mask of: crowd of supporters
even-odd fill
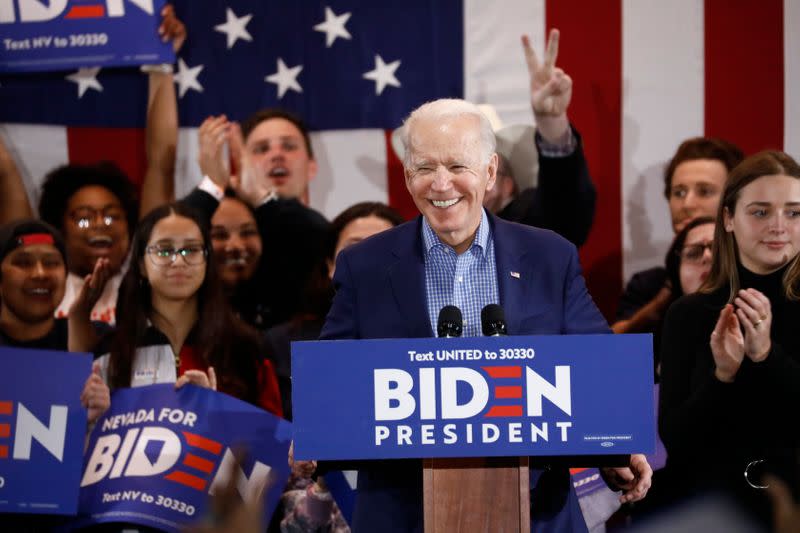
[[[113,162],[62,166],[47,173],[34,211],[12,158],[0,141],[0,346],[94,352],[97,360],[80,397],[93,423],[110,405],[113,390],[162,382],[189,383],[222,391],[290,420],[292,415],[290,341],[317,339],[331,305],[336,258],[342,249],[405,222],[391,207],[375,201],[351,206],[329,222],[309,205],[308,185],[318,171],[308,128],[301,118],[281,109],[261,109],[239,124],[223,116],[209,117],[198,130],[199,164],[204,179],[185,198],[175,198],[173,179],[178,124],[172,75],[153,71],[148,106],[148,164],[140,192]],[[746,157],[737,147],[721,139],[693,138],[681,143],[665,170],[664,190],[676,236],[662,264],[633,275],[622,294],[613,332],[654,334],[654,382],[660,384],[659,432],[668,452],[666,467],[655,475],[650,500],[628,511],[624,520],[636,522],[688,498],[713,492],[727,495],[756,522],[774,525],[766,487],[799,489],[797,454],[800,432],[790,420],[800,383],[800,341],[794,329],[800,316],[800,166],[787,154],[773,150]],[[516,222],[551,229],[579,246],[586,240],[593,218],[596,194],[583,153],[583,139],[567,115],[572,79],[554,65],[554,54],[541,64],[531,58],[530,44],[524,40],[531,80],[531,104],[538,125],[530,143],[538,158],[538,181],[535,188],[515,179],[510,162],[501,157],[497,183],[484,205],[489,212]],[[312,462],[292,462],[292,475],[270,529],[287,531],[342,531],[348,528]],[[187,31],[167,8],[163,28],[179,47]],[[547,94],[566,95],[566,106],[554,109]],[[137,372],[145,358],[159,370],[152,374]]]

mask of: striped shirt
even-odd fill
[[[423,217],[422,232],[424,251],[426,301],[433,332],[436,333],[439,312],[444,306],[453,305],[461,310],[463,317],[463,337],[482,336],[480,317],[482,308],[491,303],[499,303],[494,244],[486,212],[483,209],[480,225],[470,249],[458,256],[452,247],[442,243],[427,221]]]

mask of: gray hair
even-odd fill
[[[480,139],[483,150],[482,161],[487,164],[496,150],[496,138],[491,124],[485,115],[480,110],[477,105],[462,99],[438,99],[424,104],[412,111],[403,123],[401,139],[404,147],[403,163],[407,168],[410,164],[410,146],[411,142],[410,131],[415,122],[423,119],[432,120],[440,120],[451,119],[463,116],[473,116],[478,120],[480,129]]]

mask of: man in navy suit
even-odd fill
[[[574,246],[553,232],[507,222],[486,213],[482,206],[485,193],[494,186],[498,164],[492,126],[474,105],[462,100],[439,100],[425,104],[410,114],[405,124],[405,184],[423,216],[344,250],[338,257],[334,281],[337,293],[320,338],[325,339],[409,338],[434,336],[439,310],[446,305],[457,305],[464,315],[464,336],[480,336],[480,310],[489,303],[499,304],[507,311],[509,335],[599,333],[610,331],[587,291]],[[357,500],[353,518],[353,531],[422,531],[422,468],[419,460],[376,461],[359,470]],[[567,468],[552,468],[546,471],[532,469],[532,521],[535,530],[586,531]],[[652,472],[643,455],[633,455],[629,467],[605,469],[606,481],[623,491],[621,501],[635,501],[645,496]]]

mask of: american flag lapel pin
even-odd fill
[[[520,279],[520,273],[516,271],[510,271],[511,278],[512,277],[518,279]]]

